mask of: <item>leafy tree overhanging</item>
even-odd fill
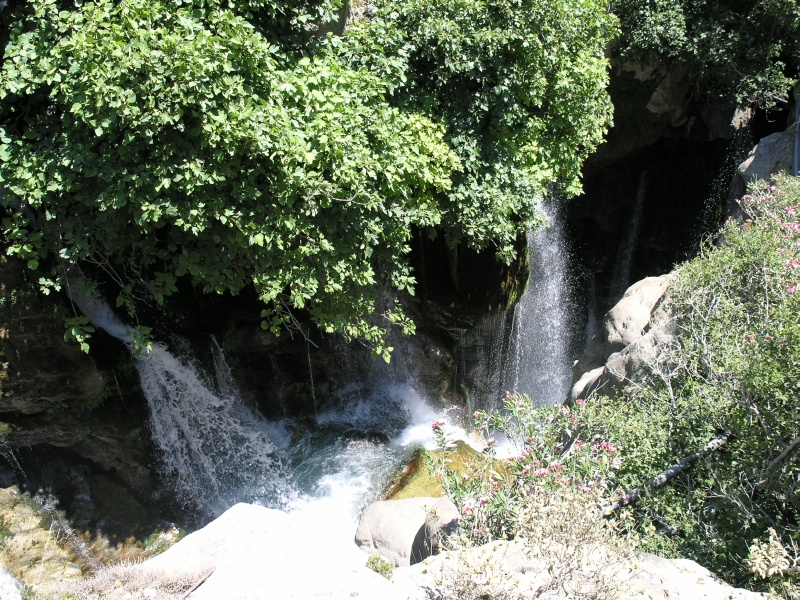
[[[304,309],[321,329],[366,341],[385,356],[384,327],[370,318],[380,286],[413,292],[414,281],[406,259],[412,227],[443,232],[450,241],[495,248],[504,260],[512,257],[515,237],[538,224],[537,204],[554,182],[570,195],[579,191],[579,167],[609,126],[611,114],[603,49],[614,33],[615,19],[596,0],[506,0],[488,4],[462,0],[385,3],[373,20],[356,23],[340,38],[309,35],[309,23],[337,9],[336,2],[277,3],[261,0],[231,5],[214,1],[138,0],[74,4],[35,0],[2,17],[11,25],[0,77],[0,185],[5,190],[3,230],[9,249],[38,271],[43,289],[58,288],[71,270],[117,285],[117,304],[134,313],[137,297],[163,301],[184,277],[207,292],[236,292],[253,285],[266,306],[265,326],[278,327],[292,308]],[[390,321],[412,327],[396,305],[384,314]]]

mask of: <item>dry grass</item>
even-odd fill
[[[170,572],[153,569],[146,569],[140,564],[120,564],[101,569],[93,577],[81,580],[71,586],[70,592],[76,600],[137,600],[141,599],[180,600],[184,599],[213,573],[213,568],[202,564],[186,570]]]
[[[513,542],[499,542],[476,548],[467,548],[459,541],[452,542],[458,550],[445,557],[437,581],[438,598],[458,600],[515,600],[525,598],[592,600],[612,600],[620,595],[623,583],[630,577],[635,545],[633,541],[618,537],[612,522],[598,515],[591,494],[576,493],[555,497],[551,496],[534,499],[521,510],[517,525],[518,534]]]

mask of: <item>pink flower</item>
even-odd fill
[[[586,402],[584,399],[580,399],[580,398],[576,400],[576,404],[579,406],[582,406],[586,404]]]
[[[473,416],[473,418],[477,419],[481,418],[481,414],[479,411],[475,411],[472,416]]]
[[[787,289],[787,293],[791,295],[797,293],[798,289],[800,289],[797,284],[788,284]]]
[[[470,506],[467,506],[463,507],[462,512],[464,517],[471,517],[474,513],[474,509]]]
[[[612,443],[607,441],[604,441],[596,445],[598,449],[606,451],[612,454],[618,450]]]
[[[494,446],[498,443],[496,439],[492,437],[490,437],[487,441],[487,445],[490,446]]]
[[[800,261],[796,258],[786,262],[786,266],[789,268],[800,268]]]
[[[752,195],[747,194],[743,196],[742,195],[742,200],[749,201],[747,200],[752,200]]]
[[[438,420],[434,420],[432,424],[432,430],[437,433],[441,431],[445,425],[445,422],[443,421]]]
[[[548,471],[548,469],[546,468],[540,468],[535,471],[535,475],[539,476],[540,477],[547,475]]]
[[[587,493],[585,492],[589,492],[592,490],[591,486],[584,484],[582,485],[580,485],[577,489],[582,492]]]

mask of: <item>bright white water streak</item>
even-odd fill
[[[569,390],[571,378],[571,361],[570,350],[574,317],[571,313],[571,289],[566,238],[561,216],[554,206],[545,203],[544,208],[550,224],[528,235],[529,267],[528,287],[514,309],[510,344],[503,371],[502,389],[497,392],[499,398],[506,391],[515,391],[528,394],[539,404],[558,404],[564,401]]]
[[[271,423],[241,401],[221,350],[214,342],[215,386],[189,361],[176,358],[163,345],[154,344],[151,351],[135,360],[143,389],[150,408],[152,438],[159,451],[163,479],[172,488],[180,505],[197,519],[198,524],[216,516],[237,502],[246,501],[295,512],[306,526],[317,527],[328,538],[350,542],[361,510],[370,502],[377,499],[388,477],[418,446],[434,447],[431,423],[446,416],[433,410],[410,385],[352,384],[339,392],[336,405],[318,414],[312,423],[288,419]],[[123,324],[103,301],[75,294],[72,298],[93,323],[129,345],[133,338],[131,329]],[[451,438],[463,437],[462,429],[448,428]]]

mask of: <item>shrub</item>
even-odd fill
[[[717,245],[708,245],[700,256],[680,267],[669,292],[671,309],[678,320],[679,334],[676,344],[664,349],[663,360],[650,362],[650,375],[630,385],[623,399],[596,398],[587,403],[601,431],[617,440],[624,458],[616,479],[622,489],[632,489],[705,445],[722,432],[732,432],[723,448],[709,454],[661,488],[646,490],[639,505],[628,510],[629,525],[644,534],[650,549],[696,559],[733,582],[768,589],[796,577],[792,569],[773,570],[770,581],[756,581],[744,562],[752,555],[752,538],[771,539],[789,549],[798,544],[798,491],[800,432],[797,405],[800,389],[800,184],[796,178],[780,177],[777,187],[758,182],[741,201],[745,219],[728,221]],[[674,535],[652,536],[657,529]]]
[[[435,463],[448,493],[462,514],[458,532],[447,541],[450,548],[462,550],[497,540],[515,540],[527,557],[544,563],[546,576],[527,592],[512,584],[510,575],[490,547],[481,552],[460,552],[449,559],[438,582],[444,598],[518,598],[529,592],[537,594],[555,593],[575,598],[589,592],[612,598],[616,590],[615,575],[626,568],[636,539],[617,536],[616,520],[603,517],[602,507],[610,503],[613,497],[615,473],[620,461],[615,443],[590,434],[596,429],[582,400],[576,407],[537,407],[527,395],[506,394],[503,412],[491,413],[475,412],[473,418],[486,437],[487,449],[466,468],[451,469],[446,457]],[[435,421],[433,427],[441,448],[449,448],[444,422]],[[503,459],[497,457],[498,437],[508,440],[513,456]]]
[[[394,572],[394,565],[392,564],[383,557],[379,555],[371,555],[366,562],[366,566],[373,571],[386,578],[387,579],[391,580]]]

